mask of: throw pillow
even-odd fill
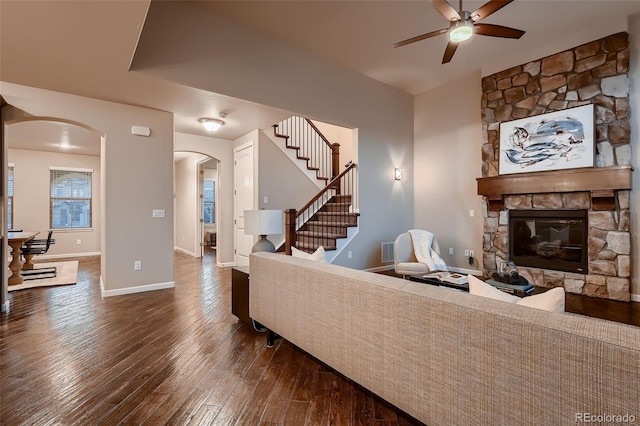
[[[322,263],[326,263],[326,255],[323,246],[318,247],[318,248],[314,253],[310,254],[296,248],[292,246],[292,256],[295,257],[302,258],[315,261]]]
[[[512,303],[516,302],[521,299],[515,295],[511,295],[500,290],[482,281],[476,277],[468,274],[469,288],[469,293],[471,294]]]
[[[522,299],[517,302],[518,305],[528,306],[534,308],[555,312],[565,312],[565,292],[563,287],[557,287],[543,293],[522,298]]]

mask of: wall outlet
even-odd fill
[[[136,260],[138,261],[134,261],[134,270],[140,270],[142,269],[141,262],[140,260]]]
[[[76,242],[77,245],[80,245],[81,243],[81,239],[77,239]]]
[[[475,216],[475,212],[472,208],[470,211],[469,209],[469,217],[473,217]]]
[[[166,215],[166,213],[164,209],[153,209],[152,212],[152,217],[155,218],[164,218]]]
[[[454,250],[453,248],[449,248],[449,255],[453,255],[454,254]]]
[[[263,198],[263,202],[264,204],[268,204],[268,196],[264,196]]]
[[[466,249],[464,251],[464,256],[467,257],[469,256],[469,251],[470,250]]]
[[[348,259],[352,259],[352,251],[348,251],[347,255]]]
[[[470,257],[474,257],[474,252],[473,250],[469,250],[469,255]]]

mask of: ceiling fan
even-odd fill
[[[462,10],[462,0],[460,0],[459,11],[456,11],[446,0],[432,0],[433,8],[451,22],[449,28],[445,28],[410,38],[393,44],[393,47],[400,47],[445,33],[449,34],[449,40],[443,57],[442,64],[450,62],[458,46],[458,44],[470,38],[474,33],[480,35],[505,38],[519,39],[525,32],[521,30],[498,25],[479,23],[482,20],[515,0],[492,0],[486,3],[472,13]]]

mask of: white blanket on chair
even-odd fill
[[[444,261],[432,247],[434,236],[434,234],[425,230],[415,230],[408,230],[411,236],[413,244],[415,256],[418,261],[427,265],[430,271],[440,270],[445,271],[448,269],[446,264]]]

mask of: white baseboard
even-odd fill
[[[102,252],[83,252],[81,253],[69,253],[65,254],[39,255],[34,257],[34,260],[42,260],[57,259],[72,258],[87,257],[91,257],[100,256]]]
[[[453,267],[448,267],[449,272],[455,272],[463,274],[473,275],[478,276],[482,276],[483,272],[479,270],[475,270],[463,268]]]
[[[178,247],[174,247],[174,250],[190,256],[193,257],[200,257],[196,255],[196,253],[188,251],[188,250]]]
[[[394,264],[390,265],[376,267],[364,269],[364,271],[371,272],[379,272],[383,271],[392,270],[394,269]]]
[[[235,262],[218,262],[215,264],[219,267],[231,267],[236,266],[235,263]]]
[[[137,293],[158,290],[166,289],[175,287],[175,283],[174,281],[163,283],[150,284],[146,285],[123,288],[111,290],[105,290],[104,287],[102,278],[100,275],[100,287],[102,298],[109,297]]]
[[[640,294],[631,294],[631,301],[636,302],[640,302]]]

